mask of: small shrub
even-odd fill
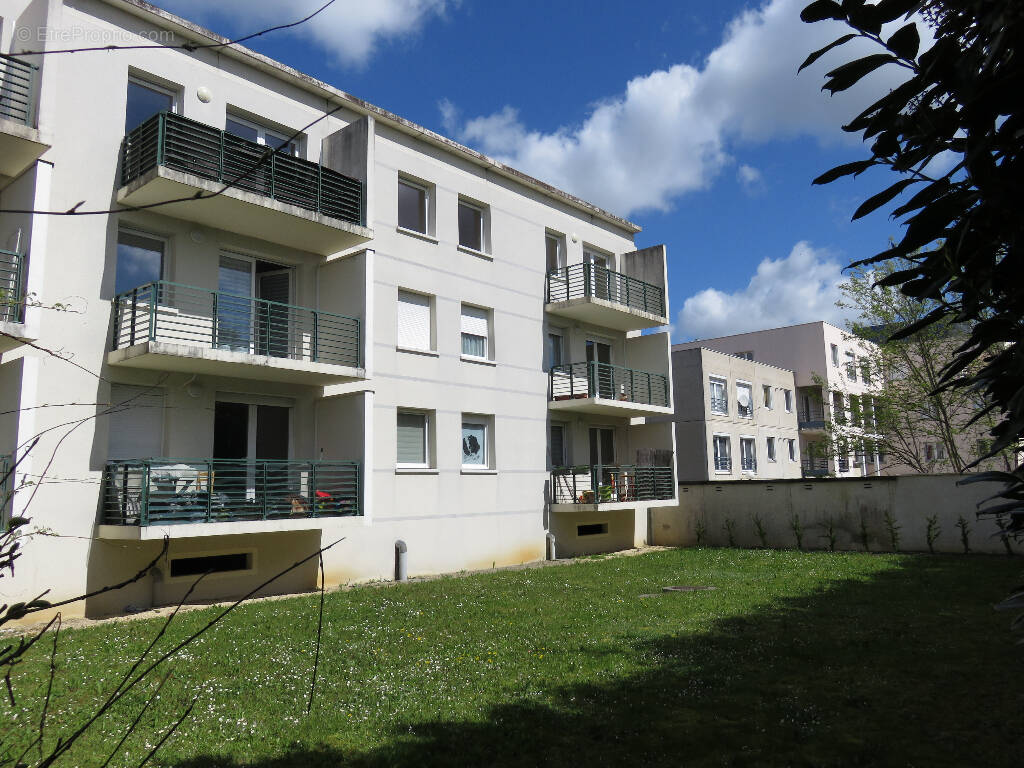
[[[966,519],[962,515],[958,517],[956,525],[960,530],[960,536],[964,552],[964,554],[968,554],[970,551],[969,543],[970,527]]]
[[[706,536],[706,525],[702,517],[695,523],[695,534],[697,547],[704,547]]]
[[[731,549],[736,547],[735,536],[735,524],[732,518],[727,517],[724,521],[724,528],[726,532],[728,545]]]
[[[926,516],[926,538],[928,549],[931,554],[935,553],[934,548],[934,544],[941,532],[937,519],[937,515]]]
[[[795,538],[797,548],[802,550],[803,546],[803,536],[804,530],[798,514],[794,512],[791,517],[790,522],[790,526]]]
[[[897,523],[891,512],[887,510],[884,516],[885,525],[889,535],[891,546],[893,552],[899,552],[899,547],[900,537],[899,533],[901,525]]]
[[[767,549],[769,545],[767,539],[767,532],[759,513],[756,512],[752,513],[751,518],[762,547]]]
[[[865,552],[870,552],[869,541],[869,533],[865,517],[862,513],[860,517],[859,528],[859,534],[860,540]]]
[[[834,553],[837,537],[835,526],[834,518],[830,515],[823,524],[824,530],[822,537],[828,540],[828,550]]]

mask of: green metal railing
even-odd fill
[[[312,362],[358,367],[361,362],[361,325],[357,318],[271,301],[158,280],[115,296],[112,349],[118,349],[149,341],[169,342]]]
[[[665,500],[674,498],[673,474],[671,467],[616,465],[584,465],[556,468],[551,471],[550,502],[556,504],[595,504]]]
[[[24,257],[14,252],[0,249],[0,321],[9,322],[22,322],[24,318],[24,298],[23,294],[24,276]]]
[[[669,403],[669,389],[667,376],[605,363],[591,361],[587,362],[552,366],[549,375],[550,398],[556,401],[579,398],[593,397],[667,407]]]
[[[36,80],[38,67],[34,65],[0,53],[0,118],[12,120],[30,127],[34,126],[34,109]]]
[[[632,277],[592,264],[581,263],[550,271],[547,275],[546,292],[546,302],[550,303],[584,297],[601,299],[663,317],[665,312],[664,292],[661,288]]]
[[[126,185],[158,165],[198,176],[359,225],[365,224],[365,196],[362,182],[315,163],[301,159],[179,115],[161,111],[127,134],[122,145],[121,185]]]
[[[347,516],[360,516],[360,466],[359,462],[299,461],[247,461],[243,460],[155,458],[108,462],[104,472],[101,523],[137,526]]]

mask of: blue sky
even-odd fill
[[[838,127],[899,80],[899,73],[883,70],[847,94],[832,98],[820,91],[823,73],[850,55],[841,51],[797,76],[798,63],[844,30],[800,23],[798,15],[806,0],[692,2],[680,0],[635,3],[590,1],[497,3],[484,0],[340,0],[321,16],[298,29],[259,38],[251,47],[391,111],[487,153],[636,222],[644,229],[636,238],[639,247],[666,242],[675,339],[682,340],[820,319],[843,322],[834,304],[842,266],[883,249],[901,229],[881,211],[851,224],[855,206],[889,179],[878,175],[812,188],[811,179],[834,165],[864,156],[865,149]],[[283,3],[260,0],[163,0],[163,6],[229,37],[293,19],[322,3],[316,0]]]

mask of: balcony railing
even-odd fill
[[[728,402],[727,398],[719,397],[710,397],[711,412],[715,414],[724,415],[728,415]]]
[[[804,407],[798,408],[798,422],[801,428],[809,428],[815,426],[824,427],[826,417],[823,407],[811,405],[810,408]]]
[[[114,350],[149,341],[176,343],[289,359],[359,367],[361,359],[360,321],[356,318],[250,297],[203,289],[159,280],[121,294],[114,298],[114,322],[112,346]]]
[[[757,462],[755,458],[745,456],[741,458],[741,470],[744,471],[756,472],[757,468]]]
[[[606,363],[591,361],[587,362],[553,366],[549,372],[550,398],[556,401],[592,397],[665,407],[669,406],[669,392],[668,379],[665,375],[627,368]]]
[[[161,458],[109,462],[104,471],[101,522],[105,524],[138,526],[345,516],[359,515],[360,466],[357,462],[295,461],[252,461],[223,459],[173,459]]]
[[[546,302],[550,303],[585,297],[601,299],[662,317],[665,311],[664,293],[661,288],[629,276],[596,265],[580,263],[550,271],[547,275]]]
[[[22,322],[24,318],[23,274],[24,270],[24,257],[16,253],[0,249],[0,322]]]
[[[672,467],[612,465],[585,465],[557,468],[551,471],[551,504],[591,504],[633,502],[672,499],[674,494]]]
[[[731,457],[727,456],[716,456],[714,459],[714,467],[715,471],[732,472],[732,464]]]
[[[34,93],[38,67],[6,55],[0,54],[0,118],[8,119],[30,127],[34,127]]]
[[[365,196],[362,182],[315,163],[307,161],[233,135],[227,132],[172,113],[162,112],[155,115],[127,134],[122,145],[121,185],[126,185],[158,165],[191,174],[359,225],[365,222]]]
[[[829,460],[825,458],[810,458],[806,457],[801,460],[802,475],[806,477],[820,477],[827,476],[830,471]]]
[[[843,472],[849,471],[849,461],[847,457],[842,457],[838,459],[838,471]]]

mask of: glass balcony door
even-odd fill
[[[235,254],[221,254],[218,275],[218,294],[216,306],[217,347],[234,351],[288,358],[290,351],[289,326],[289,301],[291,297],[291,269]]]
[[[613,372],[610,366],[611,362],[611,345],[588,339],[586,343],[586,356],[588,364],[589,384],[589,395],[613,400],[615,396],[613,376]]]

